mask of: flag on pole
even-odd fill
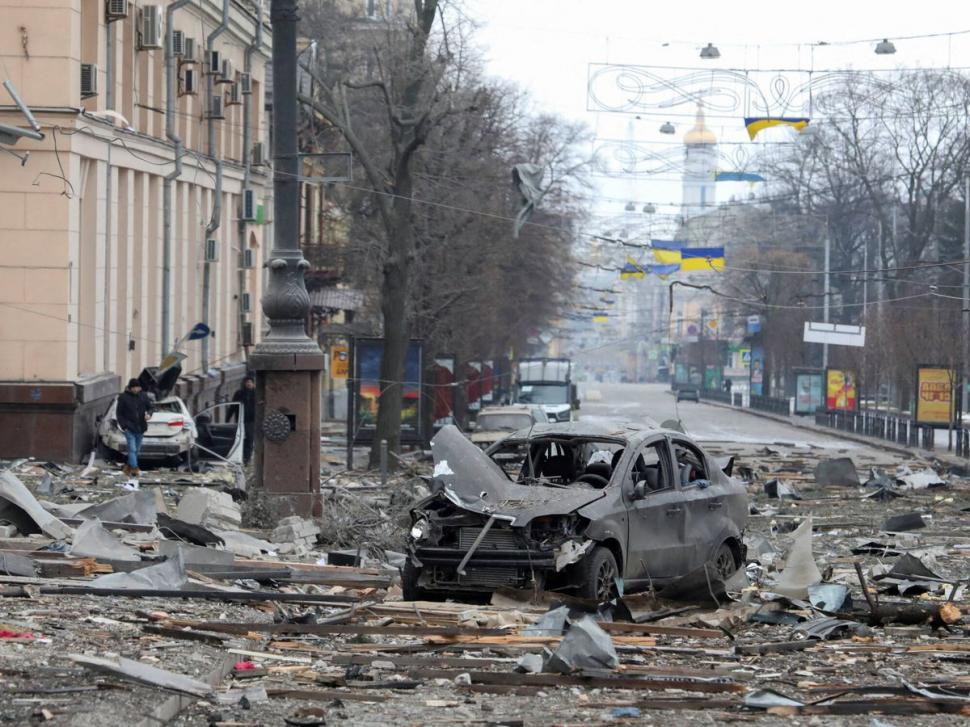
[[[627,257],[626,262],[619,273],[622,280],[636,279],[639,280],[644,278],[646,274],[644,268],[631,257]]]
[[[682,248],[680,269],[687,272],[708,271],[713,270],[719,272],[724,271],[725,260],[723,247],[706,247],[702,248]]]
[[[758,133],[765,129],[783,125],[792,127],[800,132],[810,123],[810,119],[806,117],[745,117],[744,122],[750,139],[754,140]]]
[[[684,241],[665,240],[659,240],[655,239],[651,241],[651,247],[656,261],[664,265],[680,264],[681,260],[681,251],[685,245]]]

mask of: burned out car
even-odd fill
[[[544,589],[602,601],[613,596],[621,579],[625,591],[663,588],[700,572],[708,579],[726,581],[744,562],[743,532],[748,512],[746,492],[684,433],[647,426],[569,422],[538,425],[517,432],[482,453],[454,427],[444,427],[432,442],[435,465],[431,495],[413,508],[403,580],[404,597],[409,600],[494,591],[503,587]]]

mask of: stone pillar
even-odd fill
[[[297,137],[296,64],[297,0],[273,0],[271,11],[273,34],[273,79],[274,240],[268,263],[269,280],[261,302],[271,330],[250,355],[250,365],[256,373],[256,434],[255,449],[256,487],[265,496],[268,509],[278,517],[319,514],[320,389],[324,355],[317,343],[305,334],[310,303],[303,276],[308,264],[299,248],[299,163]]]

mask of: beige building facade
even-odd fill
[[[38,133],[20,137],[3,133],[4,127],[32,128],[9,91],[0,87],[0,177],[0,457],[79,458],[93,447],[95,421],[128,378],[159,362],[196,323],[206,322],[213,334],[202,341],[178,342],[185,359],[181,392],[193,407],[231,395],[242,375],[248,348],[259,341],[263,263],[271,243],[271,190],[265,72],[271,54],[268,8],[250,0],[198,0],[150,3],[119,0],[0,0],[0,73],[36,118]],[[166,55],[170,55],[174,94],[167,92]],[[184,148],[176,176],[177,136]]]

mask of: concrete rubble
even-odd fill
[[[734,455],[750,496],[747,562],[726,592],[686,601],[661,600],[650,593],[624,594],[610,604],[590,604],[557,593],[496,591],[490,603],[402,601],[398,576],[408,507],[425,492],[431,465],[414,461],[382,487],[369,472],[340,472],[336,453],[323,450],[325,513],[321,519],[286,518],[274,523],[258,522],[258,509],[222,491],[236,483],[178,471],[145,472],[140,492],[120,493],[121,475],[103,463],[52,468],[27,461],[5,468],[2,493],[27,531],[9,529],[0,534],[0,639],[5,655],[0,671],[0,718],[11,724],[170,723],[185,725],[341,724],[451,724],[528,725],[630,723],[718,724],[739,721],[769,724],[944,724],[970,714],[967,573],[970,539],[964,524],[970,501],[970,482],[935,463],[890,453],[832,452],[793,445],[712,445],[711,455]],[[858,473],[875,472],[865,484],[847,485],[844,472],[825,486],[815,480],[820,462],[849,458]],[[893,498],[870,497],[883,489]]]

